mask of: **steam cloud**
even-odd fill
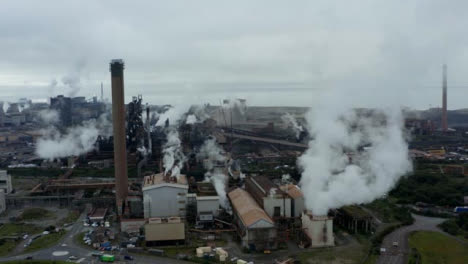
[[[218,145],[214,139],[207,139],[201,147],[199,152],[198,157],[203,160],[204,167],[207,171],[205,174],[205,181],[211,181],[217,193],[220,200],[220,205],[225,208],[229,207],[226,195],[226,187],[227,175],[223,171],[224,166],[225,164],[226,158],[222,149]],[[215,165],[222,165],[223,167],[219,167]]]
[[[186,124],[193,124],[197,122],[197,117],[195,115],[191,114],[187,116],[186,120]]]
[[[326,215],[329,209],[336,208],[346,205],[370,202],[388,192],[402,175],[412,170],[412,165],[408,156],[408,148],[404,137],[402,113],[400,109],[377,110],[373,113],[361,114],[349,107],[343,107],[325,103],[309,112],[306,117],[313,140],[309,141],[309,149],[298,159],[298,164],[303,170],[300,184],[304,192],[306,207],[316,215]],[[358,154],[352,160],[348,157],[347,153]],[[360,151],[363,146],[371,146],[365,151]]]
[[[54,127],[53,126],[43,131],[44,133],[42,137],[37,141],[36,148],[36,153],[40,158],[52,160],[58,158],[73,156],[77,156],[88,152],[94,149],[94,145],[99,135],[104,136],[110,136],[111,125],[104,113],[97,120],[93,119],[85,122],[81,125],[70,128],[63,134]],[[49,111],[41,117],[51,118],[49,121],[53,121],[55,114],[50,114],[54,112]]]
[[[180,176],[180,172],[186,159],[186,158],[182,151],[181,146],[181,141],[179,138],[179,133],[175,130],[171,130],[167,135],[167,141],[164,145],[163,154],[163,158],[164,176],[171,171],[171,176],[178,177]]]
[[[287,126],[292,128],[296,134],[296,138],[299,139],[300,135],[304,130],[304,129],[297,121],[295,117],[288,113],[287,113],[283,115],[282,114],[281,118],[284,124]]]
[[[56,110],[50,109],[44,109],[46,110],[41,110],[38,114],[39,117],[41,121],[47,124],[55,124],[59,122],[59,114]]]

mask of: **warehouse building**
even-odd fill
[[[244,190],[238,188],[228,193],[228,197],[232,205],[237,233],[241,241],[242,246],[251,250],[256,250],[275,249],[277,246],[277,232],[273,221],[266,213],[256,202],[252,196]]]
[[[264,176],[248,177],[245,184],[246,190],[265,211],[273,219],[281,217],[291,218],[291,198],[268,178]]]
[[[157,174],[151,175],[144,177],[143,188],[144,219],[153,218],[165,218],[178,216],[179,217],[185,217],[186,213],[186,208],[188,187],[187,180],[185,175],[180,175],[177,177],[172,177],[161,173]]]

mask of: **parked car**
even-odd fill
[[[134,258],[133,257],[129,255],[125,255],[124,258],[126,260],[133,260]]]
[[[72,255],[71,257],[70,255],[68,259],[71,260],[77,260],[78,258],[77,257]]]

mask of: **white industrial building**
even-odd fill
[[[234,214],[234,218],[237,226],[237,233],[241,241],[243,247],[253,250],[275,249],[277,246],[277,232],[273,221],[266,213],[256,202],[250,194],[239,188],[238,188],[228,193],[228,197],[231,202]]]
[[[291,199],[291,216],[296,218],[300,218],[302,216],[302,212],[306,209],[305,208],[304,196],[299,186],[292,184],[289,184],[280,186],[281,190],[288,194],[288,195]]]
[[[0,170],[0,189],[3,189],[5,194],[7,194],[11,193],[12,189],[12,185],[11,176],[7,174],[7,171],[5,170]]]
[[[308,239],[310,243],[310,247],[314,248],[319,247],[325,247],[334,246],[333,225],[333,218],[326,216],[318,216],[314,215],[309,211],[304,211],[301,218],[302,222],[302,228]]]
[[[188,187],[187,180],[185,175],[180,175],[177,177],[166,176],[161,173],[157,174],[151,175],[144,177],[143,188],[143,195],[144,217],[145,219],[152,218],[164,218],[180,216],[185,218],[186,212],[187,197]]]
[[[247,178],[245,185],[246,190],[265,211],[270,217],[274,219],[280,217],[291,218],[291,199],[288,194],[283,191],[268,178],[263,176],[256,176]]]
[[[213,221],[215,216],[216,217],[217,217],[219,213],[219,209],[220,205],[219,198],[218,196],[198,196],[196,197],[197,209],[197,215],[200,221]]]

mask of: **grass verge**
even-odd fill
[[[26,253],[36,251],[45,248],[47,248],[57,243],[66,233],[66,231],[62,230],[61,231],[42,236],[36,239],[28,246],[24,252]]]
[[[468,245],[461,243],[453,238],[438,232],[420,231],[411,234],[409,239],[410,247],[416,249],[421,256],[422,263],[427,264],[436,264],[440,263],[449,264],[464,264],[468,263]]]

